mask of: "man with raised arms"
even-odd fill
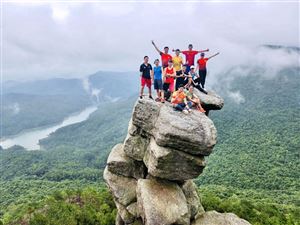
[[[164,68],[166,68],[168,65],[169,60],[172,60],[172,56],[168,53],[169,51],[169,47],[165,46],[167,47],[164,47],[164,52],[161,51],[156,45],[152,39],[152,43],[154,47],[161,56],[162,66]]]
[[[218,55],[219,53],[219,52],[209,57],[205,57],[205,54],[203,53],[201,53],[201,57],[198,59],[197,63],[197,67],[196,72],[197,70],[199,71],[198,76],[199,74],[200,83],[203,89],[204,89],[205,82],[206,78],[207,71],[206,64],[208,60]]]
[[[203,50],[193,50],[193,45],[191,44],[188,45],[188,50],[182,51],[180,51],[181,53],[185,55],[186,59],[187,71],[188,72],[190,71],[190,67],[194,65],[195,57],[198,53],[206,52],[210,50],[209,49]],[[175,51],[174,48],[173,51]]]

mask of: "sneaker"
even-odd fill
[[[193,111],[189,108],[187,109],[189,113],[190,112]]]
[[[156,98],[155,100],[156,102],[160,102],[162,100],[160,98]]]
[[[153,98],[150,94],[149,98],[153,100]]]
[[[185,108],[182,112],[185,114],[188,114],[189,113]]]

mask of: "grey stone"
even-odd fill
[[[195,184],[192,180],[186,180],[182,186],[182,188],[183,192],[187,200],[188,207],[191,215],[191,219],[194,219],[197,214],[200,213],[200,214],[204,212],[204,209],[200,202],[200,198],[199,198],[197,190],[197,186]]]
[[[144,99],[139,99],[136,103],[134,107],[132,118],[132,124],[140,128],[144,131],[150,133],[153,128],[158,116],[160,108],[160,103],[158,103],[152,100],[150,100],[143,98]]]
[[[133,202],[135,203],[132,203],[126,207],[126,208],[130,214],[134,215],[135,218],[139,218],[140,216],[140,214],[138,210],[137,203],[138,202]]]
[[[208,94],[205,94],[201,92],[197,89],[195,87],[194,92],[194,94],[199,97],[200,100],[203,107],[204,108],[207,110],[221,110],[224,105],[224,101],[222,98],[212,91],[208,91]]]
[[[155,177],[157,177],[169,180],[185,180],[195,178],[199,176],[203,170],[205,166],[205,162],[204,157],[193,156],[184,152],[179,151],[168,148],[162,147],[157,145],[154,139],[152,138],[144,159],[145,164],[148,169],[148,173]]]
[[[209,211],[196,218],[196,220],[190,225],[252,225],[247,221],[245,220],[240,218],[234,214],[232,213],[219,213],[215,211]]]
[[[155,130],[153,131],[153,135],[158,145],[172,148],[192,154],[197,155],[204,155],[206,156],[210,154],[213,148],[216,143],[217,133],[216,129],[212,121],[204,114],[198,111],[194,110],[187,115],[177,111],[175,111],[170,107],[165,106],[161,107],[159,115],[155,125]]]
[[[110,153],[107,162],[107,166],[109,171],[115,174],[124,176],[129,177],[133,177],[137,179],[142,178],[144,178],[146,169],[143,163],[141,162],[136,161],[126,155],[123,149],[123,145],[121,144],[116,144]]]
[[[134,222],[136,218],[135,217],[135,216],[128,212],[128,211],[125,206],[124,206],[118,202],[116,200],[115,203],[118,211],[118,213],[124,222],[125,224],[129,224]]]
[[[149,138],[143,137],[139,135],[133,136],[129,134],[128,134],[124,142],[124,151],[126,154],[127,155],[132,158],[139,161],[142,161],[148,144],[149,144]]]
[[[136,201],[136,190],[137,180],[133,178],[130,178],[114,174],[109,171],[106,166],[103,175],[104,179],[110,190],[116,201],[117,201],[122,204],[122,205],[127,206],[131,203]]]
[[[186,200],[182,190],[177,184],[165,181],[160,181],[153,179],[139,179],[137,187],[137,199],[139,211],[145,225],[169,225],[173,224],[190,225],[190,217]]]

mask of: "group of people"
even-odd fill
[[[205,57],[205,52],[209,51],[209,49],[203,50],[193,50],[193,45],[189,43],[188,50],[182,51],[178,49],[172,50],[176,54],[172,57],[169,53],[169,47],[164,47],[164,51],[160,50],[153,41],[151,42],[161,57],[161,66],[159,59],[155,59],[153,68],[149,61],[149,57],[145,55],[144,61],[140,68],[141,81],[140,98],[143,98],[144,87],[147,86],[149,91],[149,98],[153,99],[151,91],[151,85],[154,84],[154,88],[157,93],[157,97],[155,100],[163,103],[170,98],[171,102],[176,110],[182,111],[188,114],[193,106],[197,108],[200,112],[205,112],[201,105],[200,99],[192,92],[194,87],[207,95],[207,91],[204,89],[207,71],[206,66],[207,61],[220,53],[217,53],[209,57]],[[195,56],[200,53],[200,57],[197,61],[196,68],[195,65]],[[181,53],[185,55],[185,63],[180,55]]]

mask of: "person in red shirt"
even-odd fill
[[[169,53],[168,55],[169,49],[170,48],[166,46],[165,48],[164,46],[164,52],[163,52],[160,50],[159,49],[156,45],[152,39],[152,43],[155,48],[161,56],[162,63],[162,67],[164,68],[168,67],[168,63],[171,59],[172,61],[172,57]]]
[[[198,74],[200,79],[200,83],[203,89],[204,89],[205,81],[207,72],[206,65],[207,61],[212,58],[219,54],[219,52],[209,57],[205,58],[205,54],[203,53],[201,53],[201,57],[199,58],[197,62],[197,66],[196,71],[198,70],[199,72]]]
[[[168,66],[163,70],[164,82],[163,88],[165,92],[171,91],[169,92],[172,93],[174,92],[174,86],[175,82],[176,72],[175,68],[173,66],[173,61],[171,60],[168,61]]]
[[[191,44],[188,45],[188,50],[182,51],[180,52],[185,55],[186,59],[187,72],[191,71],[190,70],[190,67],[194,65],[195,57],[198,53],[201,53],[209,51],[209,49],[203,50],[193,50],[193,45]]]

